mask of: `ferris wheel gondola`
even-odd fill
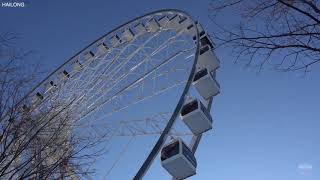
[[[197,161],[192,152],[186,144],[179,138],[178,138],[167,144],[162,148],[161,153],[161,163],[162,165],[173,177],[174,178],[178,180],[187,178],[196,174]]]
[[[220,66],[220,62],[218,58],[216,56],[213,50],[214,47],[212,41],[211,41],[209,36],[203,29],[201,25],[200,26],[198,22],[198,28],[202,29],[202,30],[203,31],[199,30],[200,41],[199,39],[200,47],[200,49],[198,62],[197,67],[202,68],[206,68],[210,71],[213,71],[219,68]]]
[[[199,99],[195,99],[188,102],[182,107],[180,114],[181,118],[187,126],[188,126],[192,133],[198,135],[203,133],[211,129],[212,129],[212,118],[210,114],[206,108]]]
[[[219,94],[220,90],[220,86],[218,82],[216,81],[215,76],[215,71],[211,72],[206,68],[202,68],[204,69],[200,69],[195,75],[193,82],[193,84],[196,88],[199,93],[204,99],[208,99]]]

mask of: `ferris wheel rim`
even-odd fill
[[[177,9],[163,9],[155,11],[154,11],[132,19],[128,21],[127,22],[117,26],[107,33],[106,33],[95,40],[91,43],[80,50],[74,55],[68,59],[62,64],[58,67],[52,72],[48,75],[46,77],[27,93],[26,94],[17,104],[18,105],[19,104],[29,96],[33,92],[39,87],[43,84],[52,76],[60,70],[66,65],[72,61],[73,59],[79,55],[84,52],[93,45],[109,35],[115,32],[119,29],[133,22],[148,16],[157,14],[158,13],[170,12],[174,12],[183,14],[189,18],[193,21],[193,25],[195,25],[195,22],[187,12]],[[197,39],[196,41],[197,45],[196,49],[199,50],[198,47],[199,41],[198,30],[196,27],[197,35]]]
[[[169,120],[168,121],[166,126],[162,132],[156,143],[152,149],[148,156],[142,165],[139,169],[134,178],[134,180],[139,180],[143,177],[155,158],[159,152],[164,143],[167,138],[167,136],[177,118],[179,112],[183,105],[185,98],[189,91],[193,78],[195,74],[197,61],[198,60],[200,44],[199,43],[199,35],[198,28],[196,28],[196,49],[193,64],[186,84],[178,102]],[[192,20],[193,26],[196,27],[196,23],[189,14],[181,10],[173,9],[168,9],[166,10],[161,10],[153,12],[150,13],[143,16],[141,17],[143,17],[147,16],[151,14],[155,14],[160,12],[173,11],[178,12],[183,14]]]
[[[134,179],[141,179],[144,175],[165,142],[170,131],[173,125],[177,118],[181,108],[182,108],[185,98],[189,91],[196,69],[196,65],[198,60],[200,44],[199,43],[199,33],[198,28],[194,28],[196,29],[196,38],[194,41],[196,44],[195,48],[193,64],[189,73],[190,73],[187,81],[185,85],[183,90],[170,118],[167,122],[165,127],[160,136],[156,142],[145,160],[135,175]],[[178,9],[163,9],[154,11],[132,19],[123,24],[119,25],[98,38],[94,41],[80,50],[57,68],[27,93],[17,104],[18,108],[23,101],[27,99],[40,87],[45,84],[48,80],[62,69],[78,56],[82,53],[89,49],[93,45],[116,32],[120,29],[138,20],[146,17],[155,15],[159,13],[164,13],[169,12],[182,14],[183,16],[187,17],[191,20],[194,27],[197,27],[196,21],[186,12]]]

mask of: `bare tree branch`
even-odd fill
[[[29,103],[24,99],[26,92],[30,89],[30,85],[34,81],[37,75],[37,69],[26,74],[23,70],[21,61],[32,51],[18,51],[14,45],[14,41],[17,36],[12,33],[5,33],[0,35],[0,179],[79,179],[82,175],[86,175],[94,171],[89,168],[94,159],[101,154],[104,150],[96,146],[103,141],[107,133],[98,137],[88,136],[79,136],[73,132],[77,128],[74,116],[76,112],[69,108],[73,102],[65,102],[55,101],[52,103],[46,103],[50,100],[40,102],[34,101],[31,107],[25,105]]]
[[[209,16],[217,29],[211,34],[216,41],[217,47],[227,46],[231,48],[236,57],[236,61],[246,59],[246,66],[258,66],[260,71],[262,67],[269,66],[277,70],[284,71],[291,71],[304,70],[306,73],[312,67],[320,63],[320,10],[316,1],[312,0],[274,0],[252,1],[247,0],[235,1],[230,0],[222,1],[213,0],[210,4]],[[219,23],[219,13],[225,13],[238,12],[234,15],[241,20],[233,23],[231,27],[225,24]],[[212,12],[218,10],[218,13]]]

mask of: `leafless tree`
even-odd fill
[[[10,33],[4,33],[0,35],[0,179],[77,179],[92,172],[91,165],[93,157],[98,156],[101,151],[97,146],[103,137],[80,136],[74,132],[74,120],[73,116],[75,112],[68,108],[73,102],[46,101],[46,102],[41,101],[41,95],[32,100],[33,105],[28,105],[29,101],[24,96],[37,75],[37,71],[33,69],[25,72],[21,60],[31,53],[17,49],[14,43],[17,35]]]
[[[246,66],[256,67],[260,70],[266,67],[282,71],[295,71],[302,70],[307,73],[313,67],[320,63],[320,12],[319,1],[315,0],[212,0],[209,7],[210,18],[216,26],[216,30],[212,34],[218,47],[225,46],[231,47],[232,51],[235,56],[235,62],[241,62],[245,61]]]

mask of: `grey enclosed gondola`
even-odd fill
[[[186,29],[188,31],[190,31],[190,29],[187,29],[190,25],[193,25],[193,22],[189,19],[191,18],[184,17],[177,14],[175,15],[169,19],[168,24],[167,22],[167,26],[169,29],[173,29],[177,31],[178,32],[182,31],[180,30]],[[189,34],[193,36],[196,32],[194,28],[193,31],[189,32],[190,33],[186,32]]]
[[[158,22],[153,18],[149,20],[146,24],[146,28],[148,32],[155,32],[159,30],[160,26]]]
[[[204,69],[200,69],[195,75],[193,82],[193,84],[196,88],[199,93],[204,99],[208,99],[219,94],[220,90],[220,86],[217,81],[216,81],[213,73],[210,73],[208,69],[206,68],[202,68]]]
[[[49,81],[51,82],[46,83],[45,88],[45,93],[51,93],[57,86],[53,81]]]
[[[205,68],[207,68],[211,71],[215,70],[220,67],[220,62],[213,51],[213,45],[209,39],[208,35],[203,31],[201,32],[200,33],[200,42],[201,48],[200,46],[200,51],[198,59],[198,63],[197,66],[201,68],[207,67]]]
[[[39,92],[36,93],[36,98],[38,98],[38,100],[43,100],[44,98],[44,96]]]
[[[184,122],[189,128],[193,134],[197,134],[195,135],[201,134],[211,129],[212,129],[212,118],[210,114],[203,104],[202,104],[200,100],[196,99],[186,103],[182,108],[180,114],[181,118]]]
[[[165,28],[167,24],[169,21],[169,20],[168,16],[165,16],[161,17],[158,21],[159,25],[163,28]]]
[[[184,17],[182,18],[181,18],[179,22],[180,26],[183,26],[181,27],[186,28],[190,26],[191,25],[193,25],[192,20],[190,18]]]
[[[145,28],[144,24],[140,23],[138,25],[137,23],[134,27],[135,31],[137,35],[141,35],[145,33],[146,31],[146,26]]]
[[[79,61],[75,61],[73,64],[73,69],[76,71],[80,71],[83,67],[83,66]]]
[[[90,60],[94,57],[94,53],[91,51],[89,51],[85,53],[84,56],[85,61],[86,60]]]
[[[133,31],[129,28],[127,29],[122,33],[122,38],[121,36],[122,41],[126,42],[130,41],[134,38],[135,34],[134,35]]]
[[[60,77],[62,80],[66,80],[66,79],[70,78],[70,74],[65,70],[63,70],[60,75]]]
[[[44,99],[44,97],[42,93],[38,92],[33,96],[32,101],[32,105],[38,104],[40,102]]]
[[[191,176],[196,174],[196,171],[197,163],[193,153],[192,152],[186,144],[180,139],[176,139],[171,142],[163,147],[161,151],[161,165],[176,179],[184,179]]]
[[[21,109],[23,113],[26,113],[30,111],[31,110],[30,106],[26,105],[23,105]]]
[[[96,52],[98,56],[102,55],[109,51],[109,49],[105,43],[103,42],[101,43],[99,43],[97,47],[97,52]]]
[[[180,29],[179,26],[180,26],[179,21],[180,23],[180,18],[178,14],[174,15],[174,16],[170,18],[168,24],[167,23],[168,28],[173,29],[178,29],[176,30]]]
[[[121,41],[118,35],[115,35],[110,38],[110,39],[112,46],[113,47],[117,47],[120,43],[121,45]]]

